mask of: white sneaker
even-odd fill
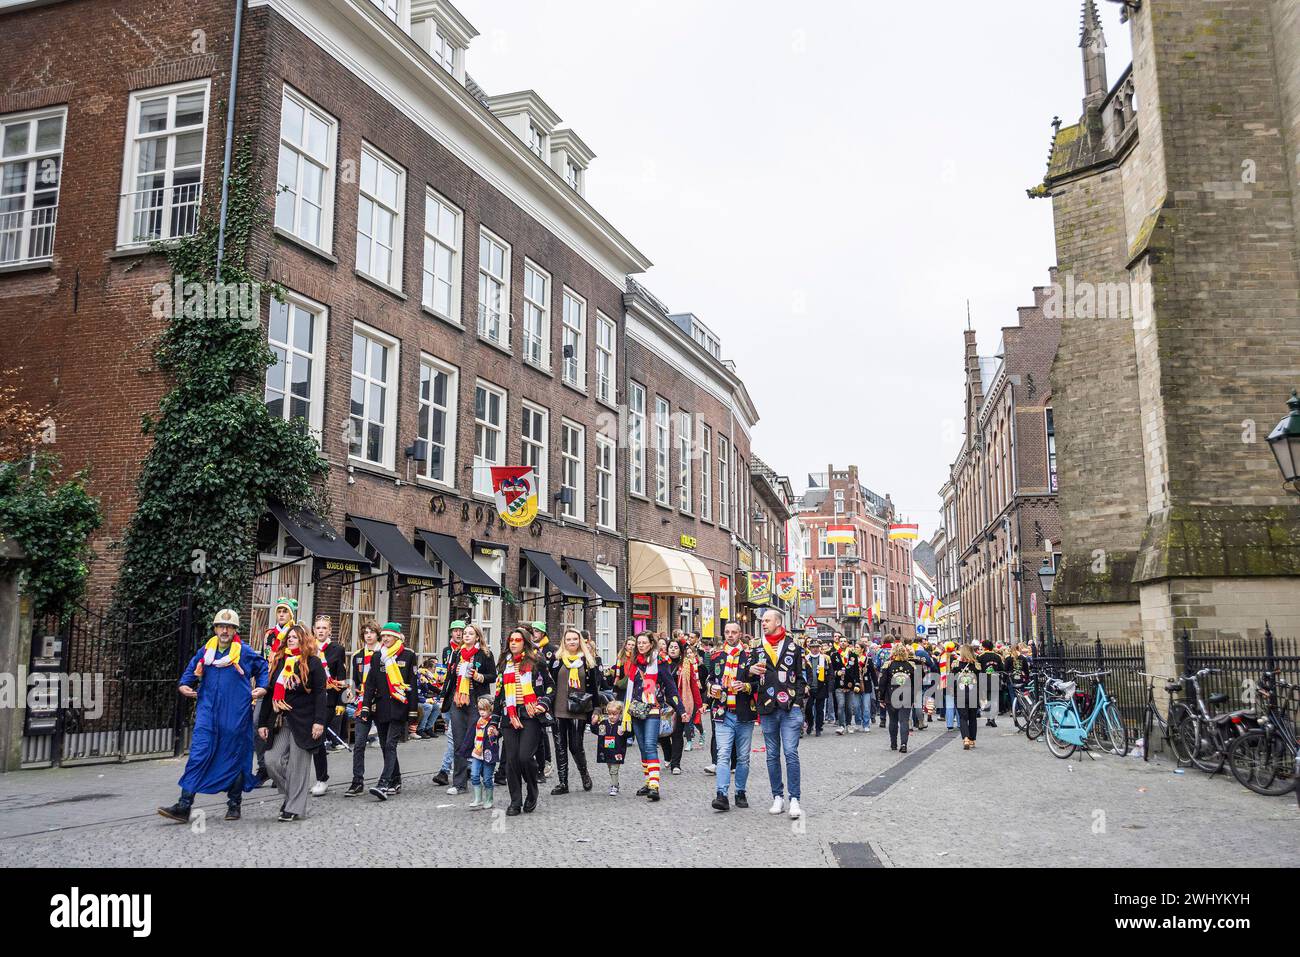
[[[782,813],[784,809],[784,798],[780,796],[775,797],[772,805],[769,811],[770,814],[777,815]]]
[[[848,726],[846,730],[847,734],[851,735],[855,732],[852,726]]]
[[[310,789],[311,796],[320,796],[326,793],[328,786],[326,782],[317,780]]]
[[[712,764],[704,766],[704,773],[712,775],[716,773],[716,765]]]
[[[845,731],[844,727],[837,727],[836,731],[836,735],[844,735]]]
[[[464,793],[463,790],[453,785],[446,790],[446,793],[451,796],[456,796]]]
[[[788,814],[791,819],[798,819],[803,815],[797,798],[790,798]]]
[[[680,775],[682,772],[680,767],[671,767],[671,774],[676,775]]]

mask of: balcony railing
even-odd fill
[[[0,213],[0,265],[11,265],[49,260],[52,256],[58,205],[52,205]]]
[[[539,367],[547,366],[544,342],[541,336],[530,330],[526,329],[522,332],[523,358],[527,361]]]
[[[191,183],[179,184],[168,187],[156,187],[123,194],[123,200],[131,217],[125,244],[133,245],[192,236],[197,230],[202,193],[202,180]]]
[[[478,334],[482,338],[508,349],[510,347],[512,319],[511,314],[491,310],[481,303],[478,307]]]

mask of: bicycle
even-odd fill
[[[1035,670],[1032,682],[1033,691],[1023,729],[1029,741],[1035,741],[1043,735],[1045,726],[1046,704],[1053,692],[1053,686],[1061,682],[1051,676],[1046,667],[1040,667]]]
[[[1128,751],[1127,733],[1114,703],[1107,694],[1101,679],[1109,671],[1086,673],[1071,671],[1077,678],[1096,678],[1095,692],[1092,709],[1086,719],[1080,715],[1074,696],[1075,682],[1066,682],[1057,689],[1066,696],[1064,701],[1048,701],[1046,709],[1046,739],[1049,750],[1058,758],[1069,758],[1078,747],[1088,751],[1088,742],[1094,739],[1102,750],[1123,757]]]
[[[1246,730],[1242,725],[1248,720],[1252,720],[1252,713],[1249,708],[1217,715],[1210,712],[1210,706],[1227,702],[1227,693],[1212,693],[1206,697],[1202,692],[1201,682],[1207,675],[1223,673],[1218,669],[1205,668],[1187,677],[1187,683],[1192,691],[1191,701],[1195,706],[1178,726],[1180,737],[1193,765],[1208,774],[1213,775],[1222,770],[1226,761],[1227,751],[1233,739]]]
[[[1295,686],[1276,678],[1271,672],[1263,672],[1256,694],[1264,702],[1258,727],[1246,731],[1230,743],[1227,750],[1227,763],[1234,777],[1242,785],[1259,794],[1277,796],[1288,793],[1297,787],[1297,769],[1294,757],[1300,749],[1294,723],[1278,703],[1276,691],[1296,691]]]
[[[1189,710],[1185,704],[1171,699],[1167,719],[1161,716],[1154,702],[1154,684],[1157,679],[1163,680],[1165,689],[1171,696],[1183,690],[1185,679],[1179,680],[1143,672],[1138,673],[1149,678],[1147,696],[1142,726],[1142,734],[1144,749],[1143,760],[1148,763],[1152,748],[1152,736],[1157,726],[1160,730],[1163,742],[1174,756],[1177,766],[1190,765],[1192,756],[1184,749],[1182,739],[1177,730],[1180,723],[1187,717]]]

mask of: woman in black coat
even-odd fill
[[[510,800],[507,817],[536,810],[538,794],[538,772],[536,754],[543,730],[541,721],[553,708],[554,684],[541,654],[526,630],[515,628],[508,637],[507,646],[498,663],[499,683],[494,702],[494,713],[501,718],[503,756],[505,760]],[[527,790],[526,800],[523,794],[524,785]]]
[[[327,673],[317,654],[314,636],[301,624],[294,624],[273,658],[269,682],[271,693],[262,698],[259,716],[259,736],[269,743],[266,752],[267,770],[285,800],[278,820],[282,822],[298,821],[305,815],[313,774],[313,752],[322,746],[328,708],[326,688]]]
[[[604,705],[599,691],[601,674],[597,659],[589,643],[577,629],[568,628],[564,632],[551,666],[552,683],[555,690],[553,711],[555,719],[556,767],[559,782],[552,791],[553,796],[569,793],[569,760],[576,765],[584,792],[593,788],[584,751],[584,729],[593,712]]]

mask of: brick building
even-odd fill
[[[956,562],[958,593],[958,632],[964,640],[1025,641],[1045,633],[1046,610],[1037,573],[1045,555],[1056,561],[1059,532],[1054,420],[1048,376],[1059,338],[1060,322],[1044,310],[1051,288],[1036,287],[1033,306],[1020,307],[1018,324],[1004,327],[994,356],[979,356],[974,330],[965,330],[965,400],[963,444],[943,490],[947,560]]]
[[[1053,596],[1054,623],[1059,633],[1143,640],[1150,670],[1174,675],[1177,635],[1242,636],[1300,628],[1300,503],[1284,489],[1263,438],[1282,414],[1296,379],[1300,340],[1300,50],[1300,5],[1292,0],[1243,0],[1227,5],[1209,0],[1147,0],[1126,5],[1134,63],[1108,86],[1103,32],[1094,1],[1087,0],[1081,35],[1085,95],[1080,120],[1056,130],[1045,182],[1029,192],[1052,200],[1063,323],[1051,384],[1059,431],[1063,557]]]
[[[442,647],[451,618],[471,618],[495,641],[516,621],[539,619],[588,627],[608,660],[622,636],[648,628],[717,632],[730,615],[754,621],[738,576],[782,561],[791,495],[788,482],[755,465],[750,439],[758,411],[714,331],[690,313],[673,314],[634,279],[650,262],[587,201],[585,175],[595,153],[534,90],[488,95],[466,70],[475,28],[446,0],[271,0],[246,7],[240,38],[235,137],[253,147],[272,225],[254,236],[252,271],[285,289],[283,301],[262,300],[260,315],[277,362],[265,379],[267,405],[311,430],[331,468],[324,488],[329,514],[290,513],[274,504],[257,529],[260,555],[245,609],[255,641],[282,594],[300,600],[300,619],[328,613],[346,645],[370,616],[409,623],[410,645],[422,653]],[[168,389],[151,358],[166,317],[153,315],[154,285],[171,279],[166,261],[147,244],[186,236],[217,211],[235,22],[233,5],[207,2],[165,11],[136,0],[110,7],[85,0],[53,0],[0,14],[0,49],[12,78],[0,100],[7,176],[34,184],[0,219],[0,321],[33,402],[53,406],[59,451],[70,470],[90,464],[107,519],[97,538],[91,595],[102,602],[117,575],[115,551],[134,509],[134,484],[149,445],[139,426]],[[522,530],[499,520],[491,491],[491,466],[533,466],[538,478],[540,516]],[[93,362],[80,361],[86,341],[95,343]]]
[[[626,319],[626,396],[628,445],[624,488],[632,602],[632,632],[686,630],[712,636],[720,634],[724,620],[740,613],[737,591],[738,560],[753,527],[749,506],[751,433],[759,418],[747,390],[730,361],[722,358],[720,339],[693,314],[675,314],[640,284],[629,278],[624,299]]]
[[[956,505],[955,490],[951,481],[946,481],[939,491],[942,505],[940,526],[930,541],[935,552],[936,573],[936,593],[940,603],[936,617],[936,623],[939,630],[938,641],[960,641],[963,634],[961,623],[961,605],[958,568],[959,549],[954,538],[957,532]]]
[[[842,470],[830,465],[825,472],[808,475],[809,487],[798,500],[797,511],[802,527],[802,549],[806,579],[812,594],[801,609],[801,617],[811,616],[819,627],[853,639],[867,633],[876,637],[913,637],[915,626],[911,552],[908,541],[889,541],[889,525],[898,520],[890,496],[879,496],[860,482],[857,465]],[[853,543],[831,542],[830,527],[851,528]],[[867,627],[867,609],[877,604],[883,613]]]

